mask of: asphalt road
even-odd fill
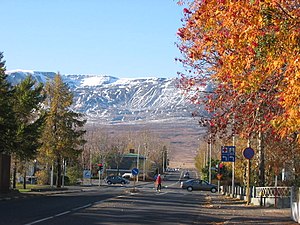
[[[240,201],[238,204],[226,201],[220,197],[220,195],[207,192],[189,192],[180,189],[179,177],[179,173],[170,173],[163,183],[163,188],[161,192],[157,193],[152,182],[148,183],[139,182],[136,187],[137,192],[133,193],[132,183],[130,186],[122,186],[116,185],[110,186],[86,188],[83,192],[66,193],[47,196],[40,196],[22,199],[18,199],[0,202],[0,224],[7,225],[56,224],[61,225],[103,224],[107,225],[120,224],[184,224],[293,224],[285,214],[280,215],[279,211],[269,211],[269,214],[263,214],[261,210],[256,208],[246,208]]]

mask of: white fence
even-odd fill
[[[251,187],[250,189],[251,199],[251,203],[255,205],[265,206],[268,207],[272,206],[276,208],[290,208],[290,196],[291,188],[289,187]],[[246,200],[246,189],[245,187],[235,186],[234,193],[232,193],[232,189],[231,186],[223,186],[223,193],[243,200]]]
[[[265,206],[268,207],[272,206],[276,208],[291,208],[291,218],[295,221],[300,224],[300,187],[251,187],[251,203],[255,205]],[[235,188],[234,193],[232,193],[232,188],[229,186],[223,186],[222,189],[223,194],[233,196],[233,197],[246,200],[246,188],[237,186]]]
[[[293,220],[299,223],[300,223],[300,188],[291,188],[291,216]]]

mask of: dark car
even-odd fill
[[[106,181],[106,183],[110,185],[113,184],[120,184],[124,185],[125,184],[129,184],[130,182],[129,180],[124,178],[120,176],[109,176],[105,179]]]
[[[206,181],[198,179],[192,179],[185,181],[181,182],[181,188],[183,189],[187,189],[189,191],[197,190],[206,191],[211,191],[213,193],[217,192],[217,185],[211,184]]]

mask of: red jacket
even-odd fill
[[[161,184],[161,176],[157,176],[156,182],[157,184]]]

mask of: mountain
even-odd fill
[[[102,75],[62,75],[64,82],[67,83],[74,95],[74,102],[73,109],[79,112],[86,114],[88,120],[87,127],[99,127],[110,134],[125,134],[129,131],[142,131],[147,130],[154,133],[160,137],[162,141],[169,144],[170,167],[194,168],[194,158],[197,152],[199,146],[199,142],[203,141],[201,137],[207,131],[203,128],[199,127],[197,120],[193,119],[191,115],[197,108],[189,102],[178,87],[178,80],[175,78],[168,79],[164,78],[142,78],[128,79]],[[55,72],[45,72],[18,70],[16,71],[7,71],[8,77],[8,81],[14,85],[18,83],[26,77],[30,75],[39,82],[43,83],[54,78]],[[206,142],[200,144],[206,145]]]
[[[191,118],[191,113],[195,110],[195,106],[191,104],[181,92],[181,90],[177,87],[178,81],[176,78],[118,78],[110,76],[100,75],[62,75],[64,82],[67,83],[74,95],[74,102],[73,109],[78,112],[85,113],[89,121],[97,121],[97,123],[116,123],[121,122],[136,123],[138,122],[183,120]],[[44,83],[55,76],[55,72],[44,72],[24,70],[17,70],[15,71],[7,71],[8,79],[13,85],[18,83],[26,77],[30,75],[39,82]]]

